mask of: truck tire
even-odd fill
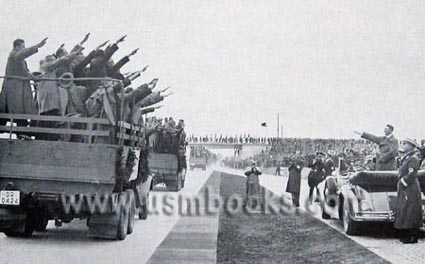
[[[176,183],[175,191],[177,191],[177,192],[181,190],[182,186],[182,176],[181,172],[179,172],[177,178],[176,182],[175,185]]]
[[[4,230],[5,235],[9,237],[31,237],[34,231],[34,226],[33,226],[31,217],[28,214],[27,217],[25,221],[14,223],[14,224],[10,229]]]
[[[128,230],[128,226],[129,218],[128,220],[129,214],[129,205],[125,202],[121,202],[120,205],[119,214],[119,218],[117,228],[116,239],[119,240],[125,240]],[[125,201],[129,201],[127,199],[127,194],[128,193],[124,192],[120,195],[119,199],[125,199]]]
[[[128,194],[130,198],[129,207],[128,219],[128,223],[127,234],[131,234],[133,232],[135,223],[135,218],[136,210],[135,199],[133,190],[130,189],[125,192],[128,193]]]
[[[148,209],[147,204],[142,205],[139,209],[139,214],[138,212],[139,219],[144,220],[146,220],[148,216]]]

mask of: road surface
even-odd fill
[[[46,264],[50,263],[54,264],[58,263],[65,264],[104,263],[146,263],[151,256],[179,219],[180,217],[176,211],[166,215],[160,209],[157,214],[150,214],[147,220],[136,220],[134,232],[123,241],[112,241],[87,238],[87,233],[86,220],[74,220],[70,223],[58,228],[54,227],[54,221],[50,221],[46,233],[35,232],[31,238],[10,238],[1,233],[0,236],[0,263],[5,263],[9,264],[18,263],[42,263]],[[204,171],[198,170],[188,172],[184,189],[178,193],[189,196],[196,195],[207,179],[212,172],[211,170]],[[176,197],[177,193],[164,191],[164,188],[158,188],[158,191],[151,192],[150,199],[150,207],[152,207],[152,201],[156,198],[157,201],[161,201],[165,196],[172,197]]]

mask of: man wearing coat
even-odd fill
[[[300,196],[301,178],[301,172],[303,167],[303,163],[301,160],[291,159],[291,162],[289,168],[288,166],[289,175],[287,183],[286,192],[291,193],[292,197],[292,203],[294,207],[299,207],[300,205],[299,200]]]
[[[422,225],[422,210],[421,191],[418,179],[419,160],[417,159],[415,148],[420,146],[414,141],[410,139],[407,139],[402,141],[400,151],[401,156],[397,186],[397,203],[394,227],[400,231],[400,241],[406,244],[409,243],[418,243],[419,229]]]
[[[365,132],[361,133],[354,131],[358,134],[363,138],[371,141],[379,145],[379,151],[376,155],[376,160],[375,171],[387,171],[396,170],[397,166],[397,161],[396,159],[398,155],[398,140],[393,136],[394,127],[391,125],[386,125],[384,130],[385,136],[376,136]]]
[[[0,112],[4,113],[27,114],[37,114],[37,108],[32,93],[29,79],[18,79],[6,78],[3,82],[2,90],[0,96]],[[47,38],[45,38],[39,43],[26,49],[24,40],[20,39],[16,39],[13,43],[13,49],[9,55],[6,67],[6,76],[13,76],[25,78],[31,78],[32,76],[27,66],[25,59],[38,52],[38,49],[46,44]],[[17,123],[21,126],[26,126],[27,122],[23,120]],[[5,124],[5,120],[0,120],[0,124]]]
[[[310,188],[309,193],[309,202],[312,203],[314,194],[314,189],[316,189],[316,195],[315,202],[319,202],[319,199],[320,195],[319,190],[317,187],[325,178],[325,169],[324,160],[325,154],[322,152],[317,152],[316,156],[313,161],[313,163],[308,167],[312,169],[309,173],[308,178],[308,184]]]
[[[261,199],[260,197],[261,193],[259,177],[262,173],[262,172],[257,169],[255,161],[251,161],[252,165],[250,169],[245,172],[245,176],[247,177],[246,184],[246,192],[247,196],[245,204],[250,204],[250,206],[256,207],[259,202],[261,206]]]

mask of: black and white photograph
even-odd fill
[[[143,0],[0,0],[0,264],[211,264],[258,263],[297,264],[322,263],[425,264],[425,3],[420,0]]]

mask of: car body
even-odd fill
[[[322,219],[329,219],[335,215],[342,221],[345,232],[349,235],[353,235],[361,233],[363,224],[373,222],[392,223],[395,219],[395,212],[397,200],[397,187],[398,171],[368,171],[363,168],[358,168],[351,171],[346,171],[342,160],[340,161],[337,169],[332,176],[329,176],[318,186],[321,197]],[[419,171],[419,177],[422,188],[425,188],[425,171]],[[423,204],[425,205],[425,197],[422,195]]]

